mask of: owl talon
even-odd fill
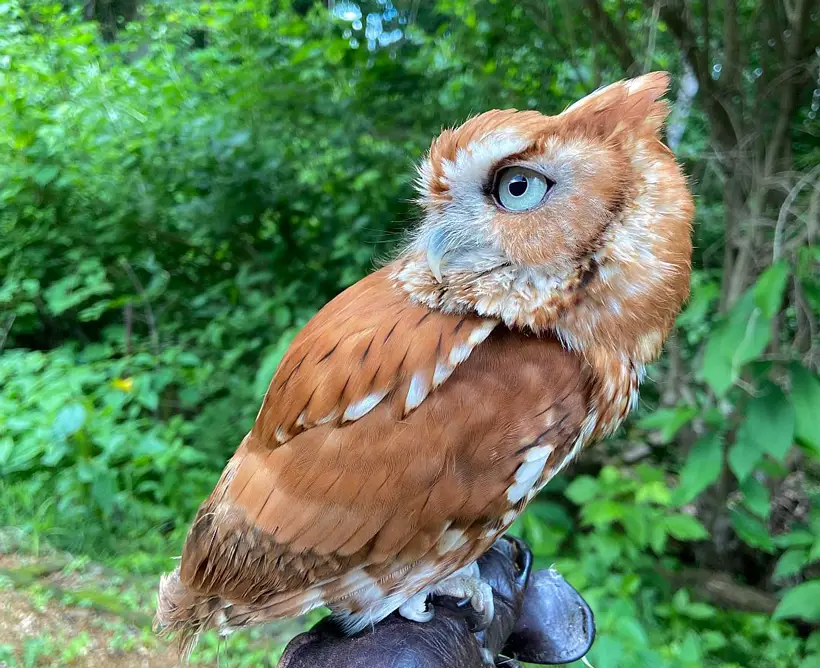
[[[485,630],[483,615],[477,612],[472,606],[472,600],[469,596],[458,600],[449,596],[442,596],[437,602],[437,604],[455,613],[460,617],[466,619],[469,631],[475,633]]]
[[[492,588],[477,575],[459,575],[451,577],[434,587],[431,593],[436,596],[449,597],[456,600],[443,604],[458,612],[466,613],[469,630],[474,633],[486,630],[490,625],[494,616],[494,605]]]
[[[447,595],[438,595],[437,598],[440,596],[440,600],[436,601],[438,605],[461,615],[472,612],[471,605],[471,598],[469,597],[458,599]]]
[[[398,610],[399,614],[406,619],[417,622],[422,623],[428,622],[433,618],[434,614],[433,608],[427,604],[427,592],[424,591],[417,594],[404,603]]]
[[[471,633],[479,633],[486,630],[491,623],[492,619],[487,620],[486,613],[477,611],[471,605],[471,599],[464,599],[460,601],[453,601],[447,597],[436,603],[451,610],[459,616],[466,620],[468,629]]]

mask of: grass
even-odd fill
[[[78,522],[76,513],[62,513],[53,497],[32,493],[31,484],[0,484],[0,609],[16,608],[22,629],[0,629],[0,665],[17,668],[89,665],[89,656],[101,653],[117,658],[117,665],[128,666],[123,657],[148,657],[149,665],[168,665],[173,655],[171,644],[155,635],[151,628],[159,575],[171,568],[184,540],[185,525],[163,534],[160,528],[124,518],[116,534],[101,540],[102,531],[90,521]],[[215,632],[205,633],[191,658],[191,665],[275,666],[288,640],[304,628],[307,622],[298,620],[253,629],[221,639]],[[60,620],[82,611],[82,625],[66,627]],[[35,617],[38,623],[29,630],[24,621]],[[13,619],[11,611],[3,617]]]

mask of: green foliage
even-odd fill
[[[791,394],[795,416],[795,439],[803,446],[810,449],[816,454],[820,454],[820,420],[817,419],[816,410],[820,403],[820,379],[800,364],[793,364],[790,369],[791,375],[792,392]]]
[[[707,337],[699,376],[714,393],[697,392],[695,405],[685,403],[649,414],[638,425],[660,431],[660,441],[666,443],[681,427],[682,416],[708,430],[690,449],[680,473],[680,482],[673,497],[677,504],[687,504],[728,475],[734,476],[737,492],[726,500],[727,518],[737,540],[760,552],[778,557],[770,576],[775,583],[793,583],[820,555],[820,515],[815,505],[804,521],[790,517],[787,533],[772,532],[772,495],[789,471],[786,463],[807,456],[810,469],[816,466],[816,433],[820,379],[797,360],[770,358],[765,353],[770,344],[773,320],[778,315],[786,284],[793,270],[783,262],[766,270]],[[787,589],[774,615],[776,619],[794,617],[816,622],[817,580],[811,580]],[[692,305],[680,318],[688,330],[696,329],[709,315],[697,293]],[[803,492],[816,499],[817,487],[812,481]]]
[[[788,591],[780,603],[775,613],[775,618],[797,618],[812,622],[820,621],[820,581],[815,580],[801,584]]]
[[[693,445],[680,473],[680,483],[674,494],[673,499],[679,506],[690,502],[717,480],[721,473],[723,464],[723,445],[715,435],[711,434],[702,438]]]
[[[781,263],[770,267],[758,280],[754,287],[750,288],[730,312],[725,321],[718,326],[706,345],[703,364],[700,370],[701,376],[718,395],[725,394],[740,375],[745,365],[759,358],[771,340],[772,321],[778,311],[789,270],[787,266]]]
[[[159,394],[171,383],[195,382],[198,371],[189,364],[196,361],[165,354],[159,360],[145,353],[114,360],[104,345],[88,346],[80,354],[65,346],[49,353],[8,351],[0,359],[0,405],[3,415],[0,442],[0,475],[7,485],[25,481],[30,496],[47,500],[67,524],[87,524],[83,537],[100,541],[127,528],[175,522],[178,517],[190,515],[216,478],[204,453],[186,444],[195,427],[179,415],[163,421],[155,419],[159,408]],[[156,365],[164,362],[163,373],[156,371]]]
[[[794,632],[764,615],[729,611],[692,599],[686,589],[677,588],[667,578],[674,578],[681,564],[674,555],[683,544],[709,540],[709,533],[696,518],[676,507],[674,490],[668,485],[663,469],[642,464],[628,471],[605,466],[596,477],[580,475],[563,489],[563,495],[580,509],[578,521],[559,495],[564,482],[558,479],[513,528],[535,549],[537,567],[553,565],[581,591],[595,610],[599,636],[589,658],[594,667],[648,665],[663,668],[714,666],[742,666],[746,668],[795,665],[812,651]],[[789,617],[790,593],[778,609],[777,617]],[[801,614],[808,614],[798,598],[795,605]]]
[[[47,542],[99,557],[130,573],[156,574],[169,566],[195,510],[254,418],[263,393],[290,341],[318,307],[392,253],[413,217],[412,165],[440,129],[484,108],[535,108],[552,114],[602,83],[624,77],[626,51],[645,52],[647,33],[656,47],[645,64],[671,69],[677,82],[684,68],[672,23],[658,22],[642,2],[600,3],[625,38],[621,45],[590,30],[589,16],[569,3],[465,2],[403,3],[383,25],[401,36],[368,45],[362,30],[307,1],[144,2],[132,23],[101,17],[103,28],[82,19],[77,3],[11,0],[0,6],[0,524],[21,527],[36,552]],[[820,298],[816,230],[816,143],[807,128],[813,94],[798,96],[788,144],[793,164],[780,175],[743,180],[792,192],[750,192],[742,230],[727,230],[729,169],[715,166],[713,93],[701,91],[689,115],[677,149],[698,192],[692,299],[677,321],[673,358],[652,369],[638,416],[601,462],[590,452],[588,469],[552,483],[514,528],[529,541],[541,567],[555,564],[592,604],[600,629],[591,660],[596,667],[806,666],[820,662],[820,635],[799,636],[793,620],[818,621],[820,402],[816,337]],[[691,568],[720,569],[780,602],[774,615],[726,609],[680,579]],[[746,70],[722,107],[790,76],[768,79],[777,59],[744,24]],[[21,655],[26,666],[83,650],[81,637],[63,649],[41,640],[27,642]],[[748,277],[737,282],[724,262],[763,240],[769,254],[750,259]],[[773,134],[770,99],[755,118],[755,137]],[[622,456],[629,445],[652,445],[641,464]],[[263,656],[242,637],[237,640],[246,666]],[[219,647],[214,637],[201,650],[204,660],[214,660]],[[384,12],[385,2],[360,2],[364,12]],[[743,20],[753,24],[751,5],[740,3]],[[737,240],[757,220],[772,221]],[[698,2],[687,20],[703,21]],[[760,64],[767,86],[754,84]]]

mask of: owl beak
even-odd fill
[[[450,244],[447,234],[442,230],[438,229],[433,232],[428,241],[426,253],[426,259],[429,267],[438,282],[441,283],[443,279],[441,269],[446,255],[450,250]]]

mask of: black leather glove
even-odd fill
[[[516,665],[515,659],[542,665],[570,663],[584,656],[592,645],[595,629],[592,612],[581,596],[554,570],[531,571],[532,555],[525,543],[517,538],[504,536],[478,561],[482,578],[494,589],[495,616],[491,625],[485,632],[473,633],[470,611],[461,609],[453,599],[442,597],[432,600],[436,616],[426,624],[409,621],[394,613],[371,629],[367,629],[352,637],[343,636],[328,617],[308,631],[297,636],[289,642],[278,668],[478,668],[495,663],[507,667]]]

